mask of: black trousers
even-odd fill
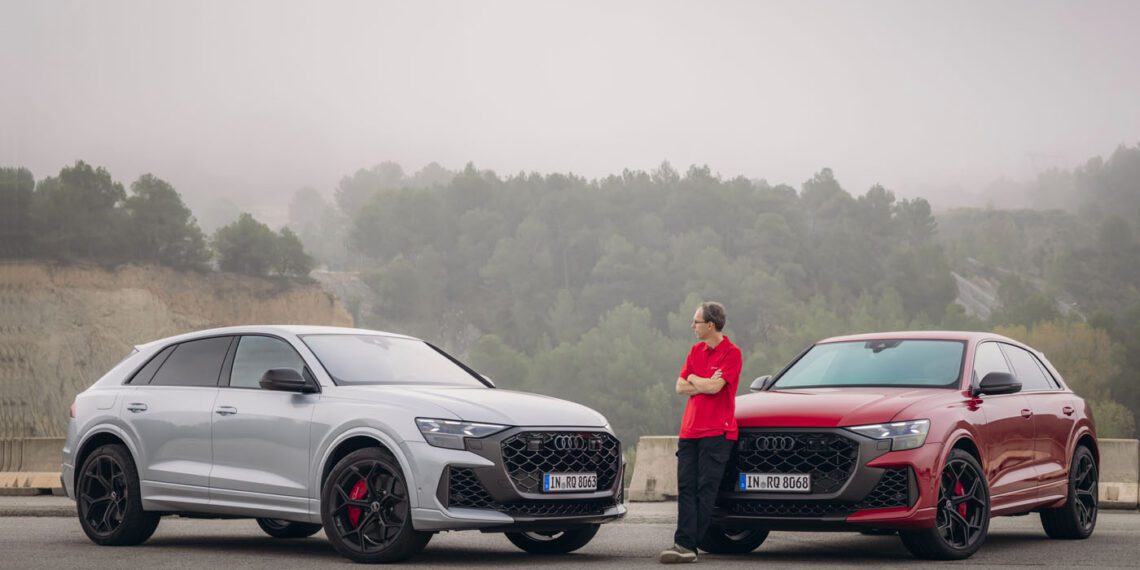
[[[678,545],[695,551],[709,527],[718,489],[735,442],[723,436],[689,439],[680,439],[677,455],[678,463],[678,524],[673,541]]]

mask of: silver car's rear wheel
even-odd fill
[[[143,511],[137,470],[127,449],[121,445],[110,444],[98,448],[85,459],[76,482],[77,510],[81,526],[87,536],[96,544],[114,546],[135,545],[146,541],[155,532],[160,520],[160,515]]]

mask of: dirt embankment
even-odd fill
[[[199,329],[242,324],[302,324],[352,326],[352,318],[339,301],[316,284],[286,286],[272,281],[231,274],[184,272],[153,266],[126,266],[113,270],[81,266],[58,266],[41,263],[0,261],[0,437],[46,436],[55,438],[65,435],[71,399],[127,354],[135,344]]]

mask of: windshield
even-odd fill
[[[952,388],[957,386],[962,366],[965,343],[961,341],[931,340],[883,340],[828,343],[814,346],[776,381],[774,388],[834,387],[857,386],[943,387]]]
[[[338,385],[397,384],[424,384],[484,387],[486,386],[446,356],[423,341],[403,338],[374,335],[319,334],[301,336],[302,341],[310,348]]]

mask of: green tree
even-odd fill
[[[215,233],[213,241],[214,248],[217,253],[220,270],[262,277],[267,276],[277,263],[279,258],[278,237],[268,226],[258,221],[249,213],[242,213],[234,223],[218,229]]]
[[[124,212],[117,208],[127,197],[122,184],[115,182],[104,168],[94,168],[81,160],[73,166],[63,168],[57,177],[50,177],[40,182],[32,201],[32,217],[37,238],[45,255],[62,258],[80,258],[110,260],[125,259],[127,249],[122,231]]]
[[[312,269],[313,263],[312,257],[305,252],[303,245],[298,236],[287,227],[283,227],[276,239],[276,247],[277,253],[274,265],[274,269],[277,274],[282,276],[300,278],[307,278]]]
[[[1002,280],[998,290],[999,309],[991,316],[991,320],[994,325],[1011,325],[1032,326],[1037,323],[1056,320],[1061,316],[1056,306],[1056,301],[1035,289],[1024,280],[1016,275],[1009,275]]]
[[[35,182],[31,172],[23,168],[0,168],[0,257],[23,257],[33,254],[34,236],[32,221],[32,204]]]
[[[206,244],[206,240],[191,212],[183,203],[180,195],[169,183],[150,174],[144,174],[131,185],[132,195],[124,201],[123,208],[127,215],[127,227],[134,258],[140,261],[180,268],[204,269],[212,255]]]

